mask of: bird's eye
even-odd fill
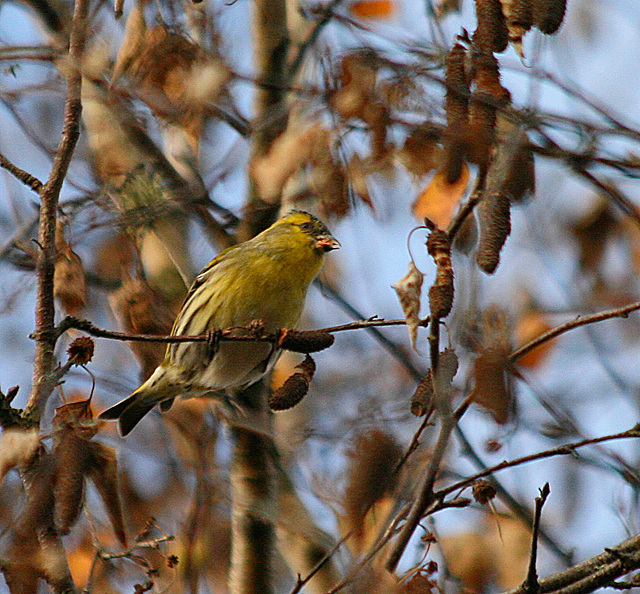
[[[311,223],[309,222],[305,222],[300,224],[300,228],[304,230],[307,230],[311,229]]]

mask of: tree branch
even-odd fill
[[[518,359],[525,355],[542,344],[568,331],[578,327],[618,317],[625,318],[631,313],[640,309],[640,302],[636,302],[623,307],[605,311],[586,316],[579,316],[568,322],[546,332],[516,350],[510,355],[509,361],[514,364]]]
[[[48,180],[40,191],[41,201],[39,239],[40,249],[37,254],[36,271],[37,280],[36,325],[36,349],[31,393],[28,401],[26,413],[38,423],[44,403],[49,395],[49,377],[55,367],[54,351],[57,338],[53,332],[55,319],[54,296],[54,276],[56,252],[55,242],[56,219],[59,196],[79,135],[81,108],[81,76],[79,64],[84,49],[88,6],[87,0],[76,0],[74,10],[69,48],[70,70],[67,80],[67,96],[64,112],[64,121],[62,135]]]
[[[41,193],[44,187],[41,181],[34,176],[16,166],[6,157],[0,153],[0,166],[9,172],[16,178],[35,192],[39,194]]]

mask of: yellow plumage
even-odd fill
[[[309,213],[294,211],[252,239],[222,252],[198,275],[192,286],[172,329],[172,335],[202,335],[214,329],[238,327],[240,333],[255,320],[261,320],[267,331],[296,326],[302,311],[308,288],[321,269],[327,252],[340,246],[323,224]],[[176,396],[202,396],[221,389],[247,386],[257,381],[269,371],[279,356],[279,351],[272,343],[221,341],[214,353],[209,343],[195,342],[168,344],[164,360],[144,384],[126,399],[101,414],[101,418],[111,419],[118,418],[122,435],[128,434],[143,416],[157,404],[166,410]]]

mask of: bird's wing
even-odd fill
[[[222,251],[212,260],[207,265],[197,276],[192,284],[186,297],[181,307],[182,310],[186,304],[200,286],[207,280],[215,266],[225,259],[230,252],[236,249],[239,245],[234,245]]]

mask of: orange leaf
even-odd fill
[[[454,183],[447,182],[447,171],[442,168],[437,171],[426,188],[418,197],[412,207],[414,215],[420,219],[428,218],[436,224],[440,229],[446,229],[451,220],[460,199],[466,190],[469,179],[469,168],[464,164],[460,178]]]
[[[521,317],[516,327],[516,342],[519,347],[524,345],[550,329],[551,327],[542,314],[538,312],[533,311]],[[553,341],[548,341],[518,359],[517,364],[528,368],[535,368],[545,359],[552,347]]]
[[[366,19],[385,19],[393,16],[396,8],[394,0],[358,0],[351,5],[350,10],[354,17]]]

